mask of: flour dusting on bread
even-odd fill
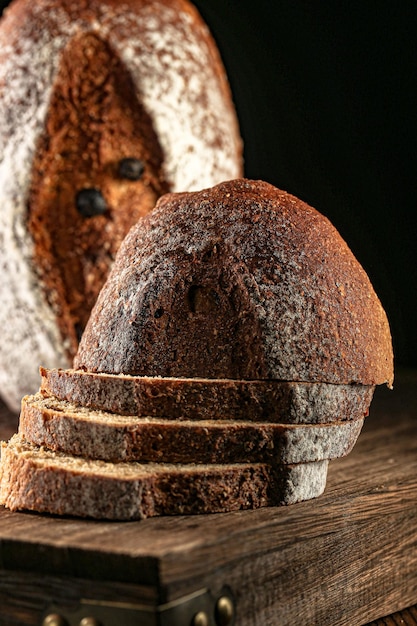
[[[136,97],[147,115],[163,152],[162,175],[168,190],[177,191],[195,190],[242,174],[242,145],[228,81],[216,46],[206,26],[193,6],[182,0],[130,0],[126,2],[107,0],[76,3],[69,0],[15,0],[5,12],[0,27],[0,265],[2,269],[0,321],[7,330],[0,348],[0,382],[4,399],[16,409],[21,396],[36,389],[38,364],[42,362],[51,367],[69,366],[83,325],[74,320],[76,328],[68,334],[62,327],[71,316],[71,307],[64,302],[61,294],[45,282],[47,266],[38,271],[38,244],[34,244],[27,225],[28,209],[32,196],[33,165],[44,134],[53,95],[63,57],[78,37],[95,36],[120,60],[134,85]],[[12,372],[10,361],[17,363]],[[8,311],[16,311],[11,320]],[[51,190],[57,182],[51,181]]]

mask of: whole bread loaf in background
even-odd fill
[[[69,367],[90,312],[120,244],[131,225],[152,208],[163,192],[196,190],[242,174],[242,146],[229,86],[215,43],[195,8],[186,0],[89,0],[81,3],[70,0],[14,0],[0,23],[0,264],[0,321],[3,331],[0,347],[0,390],[10,407],[17,408],[22,396],[38,387],[38,366]]]
[[[299,199],[264,182],[241,179],[221,183],[213,188],[193,193],[168,194],[160,199],[155,210],[143,218],[131,230],[121,246],[114,266],[93,310],[74,361],[74,367],[89,372],[170,377],[199,377],[220,379],[298,381],[338,384],[375,385],[393,382],[393,357],[390,330],[386,315],[366,273],[329,220]]]

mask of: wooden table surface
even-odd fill
[[[46,595],[81,594],[89,584],[90,595],[102,588],[109,590],[120,599],[132,598],[149,603],[167,603],[202,588],[216,589],[226,585],[232,590],[236,603],[236,626],[360,626],[366,624],[394,624],[398,621],[375,621],[382,617],[417,604],[417,371],[402,371],[397,376],[394,391],[378,389],[363,431],[352,453],[345,458],[330,463],[326,491],[319,499],[287,507],[211,515],[153,519],[127,523],[90,521],[0,510],[0,606],[6,607],[9,618],[0,624],[39,623],[36,611],[44,610]],[[17,418],[2,407],[2,438],[8,438],[16,428]],[[19,606],[25,622],[13,621],[13,606]],[[411,610],[398,623],[415,624]],[[38,582],[42,580],[42,592],[36,593]]]

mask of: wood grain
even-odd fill
[[[7,626],[17,625],[26,626],[39,626],[41,616],[53,602],[68,610],[77,610],[80,597],[87,597],[91,600],[105,600],[109,602],[140,604],[156,611],[158,600],[155,587],[141,587],[134,585],[111,583],[104,583],[81,578],[55,577],[46,575],[35,576],[31,573],[19,571],[0,571],[0,626]]]
[[[415,606],[402,611],[397,613],[375,621],[366,626],[417,626],[417,606]]]
[[[68,581],[68,592],[80,593],[74,582],[84,578],[100,586],[109,583],[137,587],[137,597],[155,594],[160,602],[167,602],[206,585],[214,590],[226,584],[232,588],[237,604],[237,626],[291,626],[300,623],[310,626],[360,626],[409,607],[417,601],[417,372],[401,372],[393,391],[378,390],[364,429],[352,453],[348,457],[330,462],[327,489],[319,499],[288,507],[193,517],[162,518],[129,523],[111,523],[59,518],[0,510],[0,563],[5,581],[9,572],[36,580],[44,602],[48,595],[48,586],[42,587],[41,580],[51,577]],[[0,592],[4,594],[4,583],[0,581]]]

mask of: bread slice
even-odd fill
[[[168,378],[92,373],[81,370],[48,369],[40,367],[42,379],[41,388],[46,394],[87,407],[121,414],[153,417],[220,420],[224,419],[284,423],[327,423],[361,418],[367,415],[374,391],[374,386],[272,381],[184,378]]]
[[[40,394],[23,398],[20,420],[19,432],[27,441],[50,449],[88,458],[110,461],[128,461],[174,463],[245,463],[264,462],[290,464],[337,458],[348,454],[357,440],[365,418],[327,425],[289,425],[228,420],[178,420],[118,415],[89,409],[50,397],[44,397]]]
[[[12,510],[32,510],[54,514],[120,520],[140,519],[155,516],[222,512],[293,503],[319,496],[323,491],[326,483],[328,461],[275,467],[267,464],[229,464],[223,465],[191,464],[165,464],[111,463],[100,461],[90,461],[35,446],[27,442],[19,435],[14,435],[10,441],[2,444],[0,484],[0,502]]]

